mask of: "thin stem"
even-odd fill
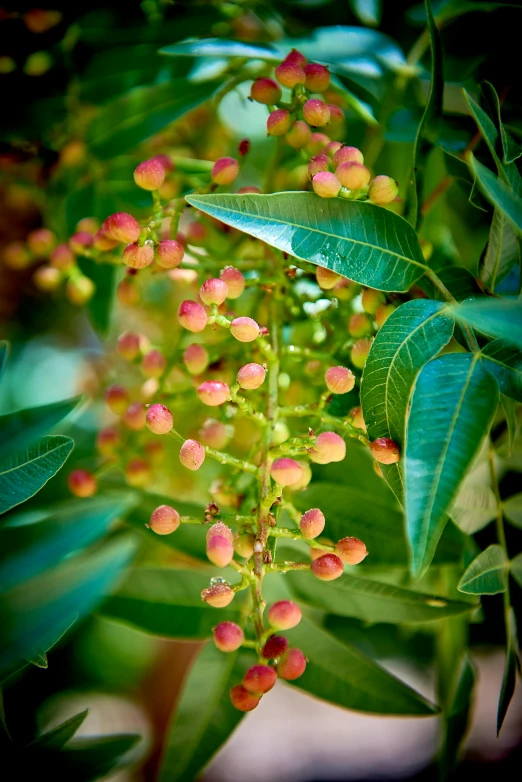
[[[268,573],[285,573],[289,571],[309,571],[311,568],[311,563],[282,562],[284,563],[274,564],[267,566],[266,571]]]

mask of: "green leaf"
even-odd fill
[[[350,0],[350,6],[353,12],[362,24],[372,26],[378,26],[380,22],[382,13],[381,0]]]
[[[295,572],[286,574],[291,589],[299,599],[330,614],[361,619],[369,623],[383,622],[393,624],[437,621],[446,617],[458,615],[472,611],[477,607],[473,604],[449,600],[443,597],[422,593],[366,578],[355,577],[349,572],[333,583],[315,582],[308,573]]]
[[[503,212],[499,210],[495,210],[492,221],[487,248],[479,269],[480,279],[491,292],[495,292],[495,286],[505,278],[515,264],[520,262],[520,246],[515,232]]]
[[[505,339],[507,342],[522,348],[522,302],[518,300],[501,299],[486,297],[482,297],[451,308],[456,318],[490,336]]]
[[[41,735],[23,749],[26,751],[37,750],[53,750],[60,749],[70,741],[87,717],[88,710],[86,710],[72,717],[56,727]]]
[[[173,782],[197,779],[202,770],[235,729],[244,715],[232,706],[228,691],[236,684],[240,683],[253,657],[246,651],[224,654],[215,648],[214,643],[209,643],[201,651],[190,671],[168,731],[159,779],[159,782]]]
[[[201,600],[200,592],[209,586],[209,573],[158,567],[140,567],[132,570],[119,591],[104,603],[102,610],[105,615],[132,625],[148,632],[171,638],[186,639],[201,639],[208,638],[217,621],[229,620],[238,622],[240,617],[241,604],[237,596],[230,606],[218,611]]]
[[[105,160],[117,155],[121,155],[162,130],[171,123],[211,97],[216,88],[216,82],[190,83],[185,77],[154,85],[137,87],[104,107],[94,118],[87,131],[86,140],[95,155]]]
[[[182,41],[159,49],[159,54],[178,57],[216,57],[260,59],[269,62],[279,63],[282,57],[273,46],[253,44],[217,38],[207,38]]]
[[[6,365],[9,352],[9,343],[3,339],[0,343],[0,380]]]
[[[451,517],[462,531],[469,535],[473,534],[484,527],[497,516],[497,500],[492,490],[488,485],[482,484],[467,486],[465,480],[451,508]]]
[[[361,403],[369,438],[390,437],[404,450],[407,411],[412,388],[419,370],[449,342],[453,333],[453,321],[441,303],[423,299],[417,299],[406,303],[394,311],[379,331],[372,345],[363,373],[361,392]],[[402,502],[403,486],[401,467],[397,465],[382,465],[382,473],[398,499]]]
[[[444,722],[442,747],[440,761],[442,779],[447,779],[457,763],[460,748],[468,730],[474,689],[476,681],[476,672],[470,657],[466,654],[460,664],[458,673],[455,682],[453,692],[444,714]]]
[[[426,267],[419,243],[413,228],[406,221],[389,210],[366,203],[345,200],[340,198],[323,199],[312,193],[298,192],[287,192],[268,195],[248,194],[219,194],[187,196],[186,200],[200,210],[293,256],[330,269],[357,282],[379,290],[390,291],[407,291],[422,275]]]
[[[58,753],[53,753],[52,760],[53,776],[58,779],[73,779],[77,782],[90,782],[101,777],[105,777],[111,770],[125,764],[127,753],[142,738],[136,734],[122,734],[109,736],[78,738],[67,747]],[[37,757],[33,766],[33,775],[37,772],[39,764]],[[31,757],[27,760],[31,764]]]
[[[431,361],[421,371],[414,386],[408,423],[404,471],[406,491],[406,511],[407,533],[410,549],[412,574],[419,578],[428,566],[447,518],[447,514],[466,471],[478,452],[484,436],[489,430],[498,406],[499,394],[497,382],[483,367],[477,357],[469,354],[446,354]]]
[[[428,716],[436,713],[436,707],[419,694],[355,648],[344,644],[304,616],[299,625],[291,631],[291,644],[301,649],[309,660],[305,673],[291,684],[321,699],[348,709],[375,714]]]
[[[486,81],[481,84],[484,97],[490,104],[492,110],[495,114],[496,124],[497,130],[500,130],[501,144],[502,147],[503,161],[506,165],[512,163],[521,156],[522,150],[519,144],[517,144],[506,130],[502,121],[501,114],[501,107],[498,95],[493,85],[490,82]]]
[[[79,404],[81,398],[75,398],[37,407],[17,411],[0,417],[0,459],[22,450],[28,445],[35,441],[43,435],[47,434]]]
[[[510,563],[510,570],[511,574],[518,584],[522,587],[522,553],[519,553]]]
[[[498,545],[491,545],[474,559],[468,567],[460,580],[458,587],[459,591],[468,594],[480,595],[484,594],[491,595],[506,591],[508,584],[508,571],[509,563],[504,549]]]
[[[507,519],[516,527],[522,528],[522,493],[511,496],[511,497],[502,503],[503,511]]]
[[[437,125],[443,113],[444,70],[442,42],[439,31],[435,22],[432,11],[431,0],[425,0],[425,4],[431,48],[431,79],[427,102],[417,131],[413,152],[413,158],[409,192],[409,200],[408,219],[414,227],[418,227],[419,217],[418,205],[422,190],[424,171],[428,155],[434,144],[433,138],[437,136]]]
[[[497,128],[494,122],[483,108],[473,99],[465,89],[463,89],[463,94],[481,134],[485,141],[496,164],[499,176],[503,178],[507,184],[508,180],[496,150],[499,136]]]
[[[52,436],[43,438],[33,445],[29,446],[22,452],[2,460],[0,464],[0,514],[23,502],[37,493],[58,471],[66,461],[74,446],[74,442],[70,438],[62,436]]]
[[[114,586],[124,568],[128,565],[135,551],[134,541],[125,536],[121,536],[101,549],[87,555],[67,561],[56,568],[14,587],[3,594],[0,609],[0,623],[2,627],[2,640],[0,650],[0,675],[8,674],[21,661],[33,658],[53,645],[77,617],[87,615]]]
[[[522,352],[513,347],[503,339],[496,339],[485,346],[482,350],[482,355],[483,363],[486,368],[497,380],[501,393],[517,401],[522,402]]]
[[[497,736],[499,735],[516,686],[517,670],[519,666],[517,643],[517,631],[515,614],[513,608],[510,608],[507,615],[506,640],[506,660],[497,713]]]
[[[501,394],[500,398],[507,426],[507,454],[509,458],[512,455],[515,441],[518,429],[517,410],[516,402],[511,398],[502,394]]]
[[[489,202],[498,210],[502,212],[518,234],[522,233],[522,199],[504,182],[499,178],[489,169],[481,163],[469,152],[466,157],[467,162],[474,175],[477,186]]]

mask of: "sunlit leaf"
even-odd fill
[[[482,484],[467,487],[465,481],[451,508],[451,517],[461,530],[470,535],[481,529],[494,519],[497,513],[497,503],[496,498],[492,490],[489,486]]]
[[[508,582],[508,571],[509,563],[504,549],[498,545],[491,545],[473,560],[464,573],[458,585],[459,592],[478,595],[485,594],[491,595],[506,591]]]
[[[86,710],[67,720],[61,724],[41,735],[24,749],[30,751],[36,749],[43,750],[60,749],[70,741],[87,717],[88,711]]]
[[[504,513],[509,521],[515,526],[522,528],[522,493],[512,496],[503,502],[502,505]]]

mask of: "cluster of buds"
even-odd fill
[[[388,176],[380,175],[373,178],[370,171],[364,164],[364,158],[362,153],[358,148],[335,141],[327,143],[321,151],[310,159],[308,170],[314,192],[322,198],[334,198],[338,196],[358,200],[368,200],[373,203],[382,206],[389,204],[398,197],[398,184]]]

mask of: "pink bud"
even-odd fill
[[[311,567],[312,573],[321,580],[326,581],[334,580],[342,576],[344,571],[343,566],[343,562],[338,555],[330,553],[326,553],[314,560]]]
[[[312,180],[312,185],[315,193],[323,198],[333,198],[337,196],[341,189],[341,184],[337,177],[332,172],[324,171],[315,175]]]
[[[123,261],[126,265],[135,269],[141,269],[151,264],[154,259],[154,250],[151,244],[145,244],[141,247],[136,243],[130,243],[125,248],[122,257]]]
[[[357,190],[366,186],[370,180],[371,176],[370,172],[363,164],[355,162],[344,162],[339,165],[336,170],[336,176],[344,187],[350,190]]]
[[[157,245],[156,252],[156,264],[162,268],[169,269],[177,267],[183,259],[184,255],[184,248],[177,240],[163,240]]]
[[[380,205],[386,205],[392,202],[398,196],[398,185],[396,181],[389,177],[384,175],[376,176],[371,182],[368,192],[368,198],[374,203]]]
[[[71,493],[76,497],[85,498],[89,497],[95,494],[97,490],[97,481],[95,477],[92,473],[82,469],[71,471],[67,479],[68,486]]]
[[[197,302],[189,300],[186,300],[181,303],[178,309],[178,319],[181,326],[190,331],[195,333],[203,331],[207,323],[208,319],[207,314],[203,306]]]
[[[226,402],[230,395],[230,389],[226,383],[219,381],[205,381],[197,388],[197,393],[199,398],[202,403],[208,406],[218,406]]]
[[[310,140],[307,146],[307,152],[311,155],[316,155],[321,153],[325,151],[326,146],[331,142],[330,138],[325,134],[321,132],[313,132],[311,135]]]
[[[207,368],[209,361],[209,357],[207,351],[202,345],[194,343],[188,346],[183,353],[183,361],[188,372],[192,375],[199,375]]]
[[[169,156],[161,153],[156,155],[151,159],[158,161],[163,167],[166,172],[170,172],[174,170],[175,166],[173,162]]]
[[[102,226],[102,230],[109,238],[121,243],[129,244],[137,241],[139,237],[140,227],[135,218],[130,214],[122,212],[118,212],[109,216],[104,222]]]
[[[220,450],[228,444],[233,432],[233,428],[215,419],[207,419],[204,423],[199,432],[200,440],[206,445],[215,449]]]
[[[146,413],[146,424],[148,429],[155,434],[160,435],[166,434],[172,430],[173,426],[173,417],[169,409],[163,404],[156,403],[149,407]]]
[[[53,232],[46,228],[40,228],[29,233],[27,237],[27,244],[30,250],[38,257],[47,257],[53,248],[56,238]]]
[[[332,158],[335,153],[343,146],[341,142],[337,141],[331,141],[322,152],[331,158]]]
[[[160,535],[165,535],[173,533],[180,526],[180,515],[174,508],[168,505],[161,505],[155,509],[151,515],[149,525],[153,532]]]
[[[113,385],[106,389],[104,396],[106,403],[113,412],[119,415],[123,414],[127,408],[129,401],[129,397],[125,387],[118,385]]]
[[[325,153],[321,153],[311,158],[308,167],[308,174],[312,177],[321,172],[327,172],[330,164],[330,159]]]
[[[232,266],[225,266],[220,273],[220,279],[226,283],[228,288],[227,297],[232,300],[236,299],[243,293],[245,286],[245,279],[242,273],[236,268]]]
[[[372,319],[365,313],[356,313],[351,316],[348,325],[348,330],[351,336],[358,338],[373,333],[374,328]]]
[[[266,371],[264,367],[256,363],[250,363],[240,368],[237,374],[237,381],[241,388],[249,390],[257,389],[263,384],[266,375]]]
[[[133,458],[126,466],[124,473],[126,482],[130,485],[136,487],[146,487],[150,482],[150,468],[148,462],[140,458]]]
[[[99,431],[96,439],[96,443],[99,453],[108,457],[113,455],[118,445],[120,444],[121,440],[118,430],[114,427],[105,427]]]
[[[303,473],[303,469],[301,465],[293,459],[285,457],[275,460],[271,468],[271,478],[277,483],[282,486],[290,486],[298,482],[301,478]]]
[[[346,537],[340,540],[339,540],[335,547],[335,552],[345,564],[354,565],[358,564],[364,560],[368,553],[366,546],[362,541],[354,537]]]
[[[343,394],[347,393],[353,389],[355,384],[355,377],[350,369],[340,366],[328,368],[325,374],[325,380],[328,390],[335,394]]]
[[[200,288],[199,295],[204,304],[209,305],[221,305],[227,297],[228,291],[228,287],[226,282],[219,278],[214,278],[205,281]]]
[[[251,88],[250,97],[253,100],[262,104],[271,105],[278,103],[282,95],[282,91],[278,84],[272,78],[258,78],[253,83]]]
[[[260,699],[258,696],[252,694],[246,690],[244,686],[239,684],[232,687],[230,691],[230,699],[233,707],[242,712],[250,712],[258,706]]]
[[[317,282],[319,286],[322,290],[329,290],[334,288],[342,278],[339,274],[325,267],[318,266],[316,269],[316,276]]]
[[[303,535],[306,539],[312,539],[318,537],[323,532],[325,525],[325,519],[324,515],[320,509],[315,508],[307,511],[302,515],[300,522],[300,528]]]
[[[218,521],[211,526],[207,531],[206,538],[207,544],[211,538],[215,536],[220,536],[225,538],[232,543],[233,539],[233,532],[227,525],[220,521]]]
[[[244,633],[240,626],[232,622],[226,621],[228,622],[222,622],[213,629],[213,636],[216,647],[223,652],[233,652],[240,648],[244,640]]]
[[[326,67],[317,63],[310,63],[304,67],[305,79],[305,85],[306,89],[313,93],[317,93],[324,92],[328,87],[330,83],[330,73]]]
[[[372,344],[372,339],[359,339],[352,347],[350,351],[350,358],[353,365],[359,369],[363,369],[370,351]]]
[[[400,461],[400,449],[396,442],[389,438],[382,437],[376,439],[371,443],[370,448],[372,455],[377,462],[387,465],[397,463]]]
[[[163,184],[165,177],[165,169],[157,157],[149,160],[145,161],[138,165],[134,172],[134,180],[138,186],[145,190],[151,191],[155,191]]]
[[[187,439],[181,447],[179,457],[182,464],[187,468],[194,471],[199,470],[205,459],[205,449],[200,443],[191,439]]]
[[[304,118],[308,124],[314,127],[320,127],[329,123],[330,119],[330,110],[325,102],[318,99],[310,99],[303,105],[303,114]]]
[[[283,636],[271,635],[265,643],[262,650],[262,656],[266,659],[277,659],[285,652],[288,646],[288,640]]]
[[[276,630],[282,631],[292,629],[298,625],[302,617],[302,613],[299,607],[293,602],[289,600],[282,600],[273,604],[268,611],[267,618],[269,625]]]
[[[133,402],[127,409],[124,414],[122,419],[124,424],[129,428],[136,431],[143,429],[146,424],[146,411],[143,405],[139,402]]]
[[[239,342],[250,342],[254,340],[259,336],[260,330],[258,325],[252,318],[246,317],[240,317],[233,320],[230,326],[230,332]]]
[[[333,432],[323,432],[317,438],[314,446],[310,453],[310,459],[314,462],[320,464],[325,464],[342,461],[346,455],[346,444],[342,437]]]
[[[50,265],[62,271],[69,270],[74,265],[75,261],[73,253],[67,244],[59,244],[52,252],[50,256]]]
[[[206,553],[209,560],[218,567],[225,567],[230,563],[233,558],[234,552],[232,542],[226,538],[218,535],[213,535],[207,542]]]
[[[327,105],[330,111],[330,126],[334,127],[342,124],[345,120],[345,116],[342,110],[339,106],[332,104],[328,103]]]
[[[271,112],[267,120],[267,134],[273,136],[282,136],[289,130],[292,123],[292,118],[289,112],[284,109],[278,109],[272,112]]]
[[[141,364],[142,371],[147,377],[158,378],[162,376],[166,368],[166,359],[160,351],[156,350],[151,350],[143,358]]]
[[[235,593],[229,585],[225,583],[219,583],[202,590],[201,595],[201,599],[212,607],[221,608],[225,607],[231,603],[234,598]]]
[[[277,673],[280,678],[287,681],[292,681],[300,677],[305,672],[307,661],[302,651],[296,648],[289,648],[282,656],[277,665]]]
[[[303,120],[298,120],[293,123],[285,138],[286,142],[294,149],[300,149],[306,146],[310,139],[311,133],[309,126]]]
[[[305,71],[299,64],[287,60],[280,64],[275,70],[276,77],[280,84],[292,90],[297,84],[305,84]]]
[[[358,148],[349,146],[341,146],[341,148],[337,150],[333,156],[333,162],[336,167],[345,162],[355,162],[363,164],[364,160],[363,154]]]
[[[85,251],[90,248],[93,244],[93,236],[89,233],[82,231],[77,232],[70,237],[69,242],[69,247],[75,254],[80,255],[85,254]]]
[[[297,49],[293,48],[290,52],[285,58],[285,62],[289,62],[294,63],[298,65],[303,68],[307,65],[307,60],[305,56],[300,52]]]
[[[103,252],[112,250],[118,245],[118,241],[115,240],[109,237],[107,233],[101,228],[97,230],[93,237],[93,246],[98,250]]]
[[[214,164],[211,173],[211,177],[214,182],[219,185],[227,185],[232,183],[237,178],[239,171],[239,165],[237,160],[230,157],[224,157],[217,160]]]
[[[129,331],[125,331],[118,337],[117,344],[118,353],[123,358],[129,361],[134,360],[140,353],[140,338],[138,334]]]
[[[277,675],[272,667],[264,665],[256,665],[248,669],[243,680],[243,685],[248,692],[255,694],[263,694],[271,690],[274,686],[277,680]]]

